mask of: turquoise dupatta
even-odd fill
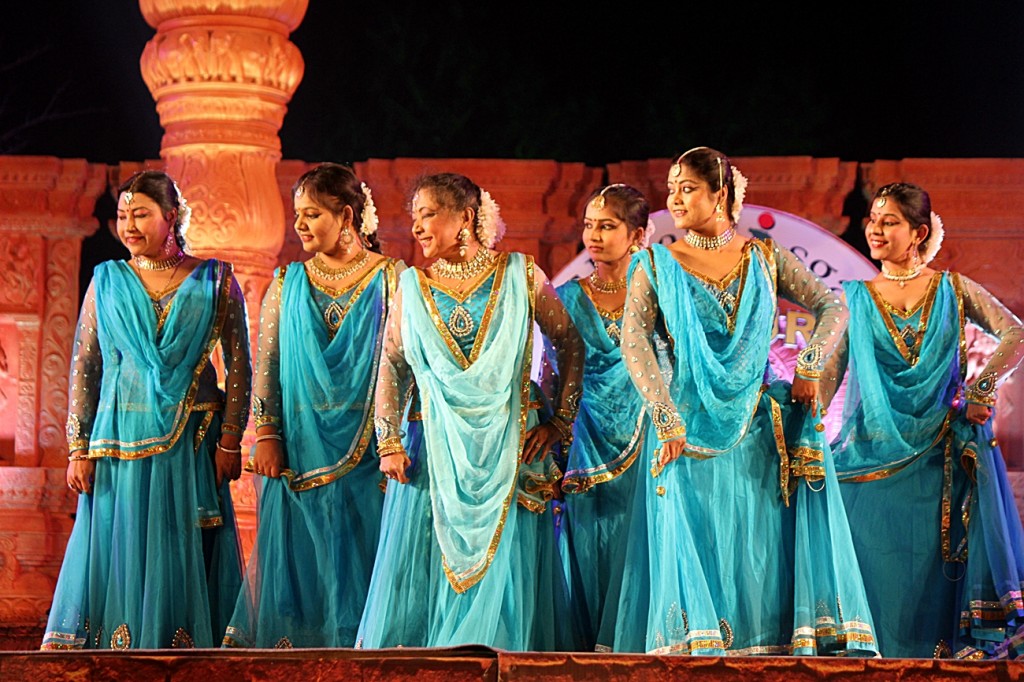
[[[695,275],[682,267],[665,246],[658,244],[632,258],[629,278],[637,266],[644,268],[648,278],[657,287],[661,310],[667,329],[684,331],[687,335],[685,342],[673,342],[673,377],[670,384],[671,395],[687,429],[686,455],[696,457],[712,457],[734,448],[745,436],[761,396],[777,307],[775,271],[769,250],[764,243],[752,239],[744,248],[736,310],[730,316]]]
[[[281,309],[289,312],[280,318],[280,375],[282,419],[289,468],[282,473],[291,489],[296,492],[328,484],[349,472],[360,462],[372,438],[373,394],[385,324],[388,292],[394,279],[394,268],[390,261],[382,261],[356,285],[341,314],[343,320],[332,339],[311,290],[305,267],[290,267],[285,272],[281,293]]]
[[[612,480],[632,465],[639,451],[642,440],[644,406],[642,398],[631,382],[619,345],[609,336],[599,313],[578,282],[573,280],[560,287],[558,293],[585,343],[585,365],[582,396],[578,415],[574,427],[574,438],[568,457],[567,469],[561,488],[565,493],[582,493],[597,484]]]
[[[416,268],[402,272],[399,285],[402,298],[401,334],[407,361],[412,369],[421,398],[434,531],[442,553],[445,573],[456,592],[464,592],[482,579],[496,551],[510,506],[514,503],[522,445],[526,427],[534,309],[531,266],[521,253],[499,254],[498,271],[476,345],[469,359],[462,353],[438,313],[424,274]]]
[[[89,448],[89,458],[109,456],[124,459],[135,459],[165,452],[174,446],[184,429],[193,405],[200,374],[219,339],[228,303],[231,283],[230,266],[215,260],[207,260],[200,264],[181,284],[162,323],[145,288],[126,261],[110,261],[100,264],[94,273],[96,302],[97,337],[102,355],[103,368],[99,402]],[[122,440],[123,433],[145,435],[138,440]]]
[[[931,449],[945,434],[951,417],[950,407],[962,381],[964,358],[961,351],[964,318],[957,276],[947,273],[941,276],[937,289],[929,289],[921,313],[924,332],[916,354],[912,354],[898,332],[882,301],[861,281],[845,282],[844,289],[852,319],[857,320],[848,330],[850,377],[844,402],[843,428],[833,448],[837,453],[837,466],[840,480],[863,480],[891,474]]]

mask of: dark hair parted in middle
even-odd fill
[[[724,212],[728,217],[732,215],[736,195],[735,191],[733,167],[728,157],[719,151],[706,147],[697,147],[681,154],[674,163],[683,165],[690,169],[702,180],[708,184],[712,192],[718,192],[724,185],[727,189],[727,197]]]
[[[625,184],[614,184],[595,189],[588,197],[584,205],[583,211],[585,216],[586,209],[597,196],[604,196],[605,206],[611,209],[615,216],[626,223],[629,231],[636,229],[646,229],[650,212],[650,206],[645,196],[640,191],[633,187]]]

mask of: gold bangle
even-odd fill
[[[379,457],[400,453],[405,454],[404,448],[399,437],[395,436],[392,436],[385,439],[378,444],[377,453]]]
[[[268,433],[266,434],[258,435],[255,440],[256,444],[264,441],[271,440],[283,441],[283,437],[278,433]]]

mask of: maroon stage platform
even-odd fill
[[[361,680],[365,682],[400,680],[455,682],[475,680],[666,680],[700,678],[714,682],[805,682],[829,680],[858,680],[916,682],[983,680],[1024,680],[1024,663],[914,659],[795,658],[789,657],[701,658],[585,653],[511,653],[478,646],[446,649],[351,650],[345,649],[135,651],[128,653],[110,651],[48,652],[0,652],[0,680],[148,680],[218,682],[251,680],[299,682],[303,680]]]

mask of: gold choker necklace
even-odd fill
[[[360,255],[358,255],[348,263],[339,268],[335,268],[327,265],[321,258],[319,252],[308,261],[311,268],[316,275],[322,279],[331,281],[342,279],[358,271],[366,262],[369,256],[369,252],[363,249]]]
[[[164,259],[153,259],[142,256],[134,256],[131,260],[140,270],[155,271],[165,270],[177,267],[183,262],[185,255],[183,251],[179,250],[176,254],[170,256]]]
[[[432,267],[434,273],[448,279],[461,280],[467,280],[477,276],[484,272],[496,259],[495,255],[482,246],[472,258],[464,262],[452,262],[440,257],[436,260]]]
[[[614,293],[620,291],[626,287],[627,281],[627,277],[612,281],[607,281],[600,278],[596,270],[589,276],[589,282],[592,288],[603,293]]]
[[[888,270],[883,263],[881,270],[882,275],[887,279],[898,283],[901,288],[904,288],[907,281],[917,278],[922,273],[924,265],[920,265],[915,268],[909,270],[893,272]]]
[[[692,230],[688,230],[684,237],[685,241],[690,245],[698,249],[711,251],[720,249],[727,245],[735,236],[736,232],[731,226],[725,232],[713,237],[707,237],[697,233]]]

